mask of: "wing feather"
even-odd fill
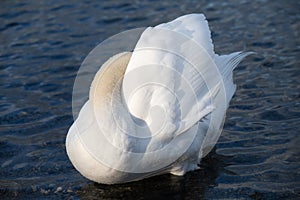
[[[195,14],[183,16],[171,22],[148,28],[144,31],[135,48],[126,70],[123,82],[123,91],[126,103],[132,115],[145,121],[153,134],[163,132],[163,136],[167,138],[181,133],[190,128],[203,117],[212,111],[214,107],[210,100],[213,96],[210,90],[218,91],[219,84],[223,79],[213,59],[215,56],[209,30],[208,24],[203,15]]]

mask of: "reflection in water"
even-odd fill
[[[91,184],[81,188],[78,192],[78,195],[83,199],[131,199],[137,200],[138,199],[184,199],[182,198],[191,199],[200,199],[205,197],[205,193],[208,188],[215,185],[215,180],[224,169],[225,164],[223,160],[227,157],[217,155],[214,150],[203,160],[200,166],[202,169],[187,173],[184,177],[171,175],[168,174],[154,177],[135,182],[128,183],[124,184],[114,185]]]

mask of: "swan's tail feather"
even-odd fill
[[[253,52],[236,52],[228,55],[226,55],[218,56],[216,60],[216,64],[218,67],[222,75],[224,83],[224,85],[226,93],[226,101],[228,105],[236,89],[236,85],[233,82],[233,71],[244,58],[249,55],[253,54]]]
[[[225,71],[224,70],[225,74],[224,72],[225,77],[230,76],[232,71],[236,68],[239,63],[247,56],[251,54],[253,54],[253,52],[235,52],[237,53],[233,53],[227,56],[230,58],[227,61],[224,69]]]

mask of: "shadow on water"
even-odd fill
[[[183,176],[176,176],[169,174],[167,174],[150,178],[139,181],[129,183],[114,185],[106,185],[94,183],[81,188],[77,194],[83,199],[136,199],[181,199],[185,198],[190,199],[195,199],[204,198],[206,190],[210,187],[216,186],[215,180],[224,169],[225,165],[224,160],[226,158],[215,153],[214,149],[208,156],[203,159],[200,167],[202,169],[190,172]]]

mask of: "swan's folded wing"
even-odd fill
[[[181,17],[169,23],[163,24],[153,28],[148,28],[144,31],[135,48],[126,70],[123,82],[123,91],[125,100],[131,114],[147,123],[153,135],[163,133],[162,137],[168,140],[190,128],[198,121],[213,110],[214,106],[210,98],[217,95],[222,81],[222,77],[214,62],[213,58],[214,54],[207,22],[203,15],[192,14]]]
[[[211,33],[208,24],[207,20],[203,14],[189,14],[180,17],[170,22],[161,24],[154,28],[158,28],[170,30],[180,33],[193,40],[199,45],[203,47],[212,58],[215,56],[213,42],[212,44]]]

